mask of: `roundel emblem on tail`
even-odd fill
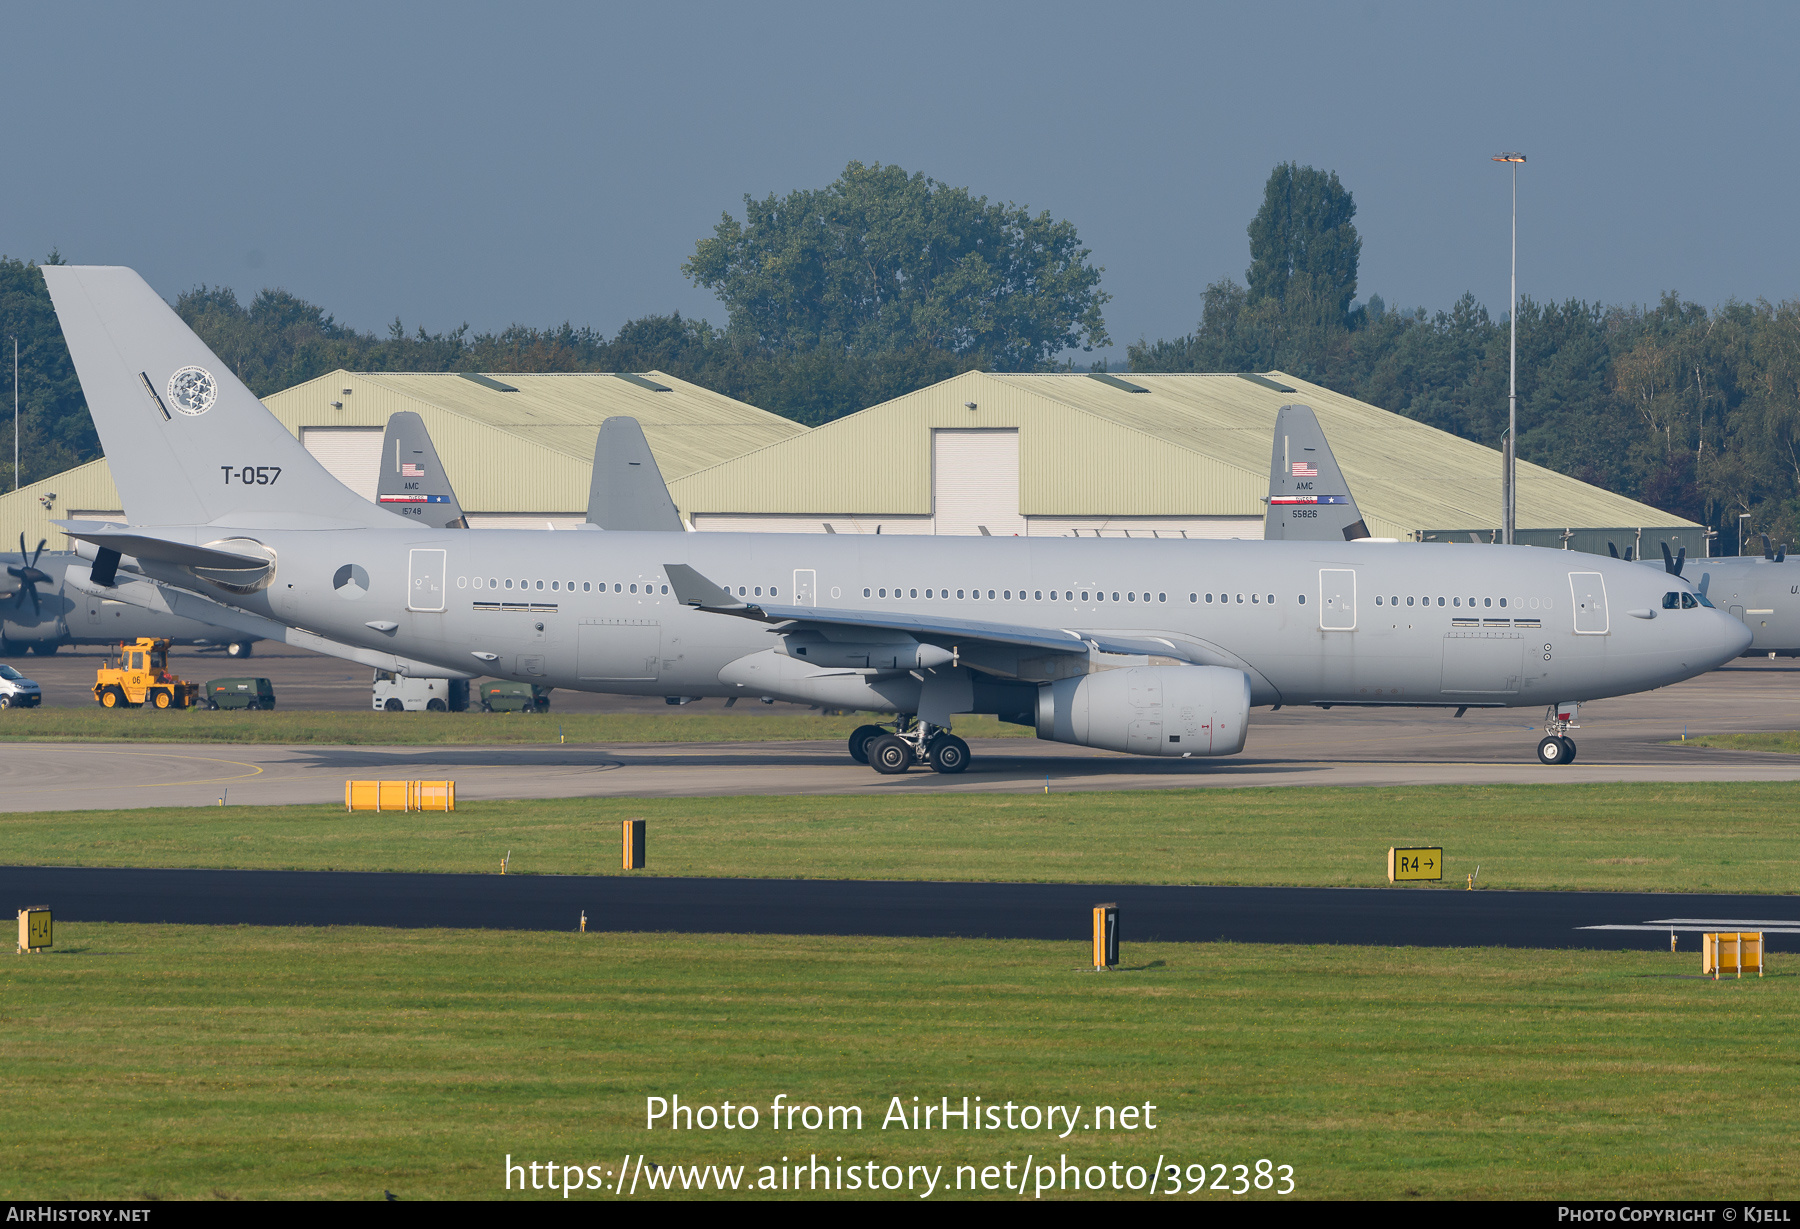
[[[218,388],[216,380],[211,373],[198,366],[186,366],[174,372],[168,382],[167,391],[176,408],[185,415],[196,416],[203,414],[212,407],[216,400]]]

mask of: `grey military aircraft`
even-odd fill
[[[1154,756],[1221,756],[1242,750],[1252,705],[1487,707],[1548,706],[1552,720],[1537,753],[1548,764],[1573,758],[1568,732],[1580,701],[1673,684],[1735,657],[1750,641],[1745,626],[1700,602],[1662,600],[1678,581],[1623,562],[1517,546],[1462,552],[1414,544],[608,532],[448,531],[413,524],[354,495],[321,467],[133,270],[49,265],[43,272],[131,524],[60,522],[93,558],[87,586],[129,600],[223,620],[404,673],[469,678],[474,672],[573,689],[643,695],[762,696],[893,713],[892,727],[866,726],[851,739],[850,754],[890,774],[922,761],[947,774],[967,768],[969,748],[949,730],[957,713],[987,713],[1033,725],[1045,739]],[[120,571],[130,557],[145,579]]]
[[[1313,411],[1305,405],[1287,405],[1277,412],[1264,538],[1291,541],[1368,540],[1368,531]],[[1687,560],[1685,550],[1673,556],[1665,542],[1660,565],[1652,559],[1636,560],[1680,579],[1685,574],[1697,577],[1696,591],[1684,600],[1709,600],[1746,624],[1754,638],[1744,655],[1800,656],[1800,561],[1786,562],[1786,548],[1774,548],[1765,535],[1762,555]],[[1681,609],[1681,589],[1666,591],[1661,600],[1668,609]],[[1633,547],[1628,544],[1622,559],[1633,563]],[[1612,558],[1621,558],[1617,544],[1608,543]]]
[[[177,644],[223,648],[230,657],[249,656],[256,637],[172,614],[146,610],[99,593],[85,592],[66,583],[68,566],[75,564],[78,576],[85,576],[88,566],[70,551],[45,552],[46,542],[40,541],[34,551],[27,549],[22,535],[19,554],[0,554],[5,579],[0,580],[0,656],[13,657],[29,652],[50,656],[63,646],[113,645],[140,637],[166,638]]]

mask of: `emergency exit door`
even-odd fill
[[[409,552],[408,610],[420,612],[442,612],[445,608],[445,580],[447,551],[443,549],[417,548]]]

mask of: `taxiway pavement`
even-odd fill
[[[320,925],[575,930],[583,913],[590,931],[971,937],[1085,940],[1094,904],[1118,903],[1123,941],[1236,942],[1397,946],[1661,949],[1674,931],[1695,952],[1699,930],[1762,930],[1774,951],[1800,938],[1800,897],[1719,895],[1385,889],[680,878],[639,876],[476,875],[101,868],[0,867],[0,897],[50,903],[59,920],[183,924]]]

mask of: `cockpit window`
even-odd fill
[[[1681,593],[1683,609],[1690,609],[1697,608],[1699,604],[1694,595],[1690,593]]]
[[[1680,593],[1677,591],[1669,591],[1664,594],[1662,600],[1662,608],[1668,610],[1678,609],[1680,606]]]

